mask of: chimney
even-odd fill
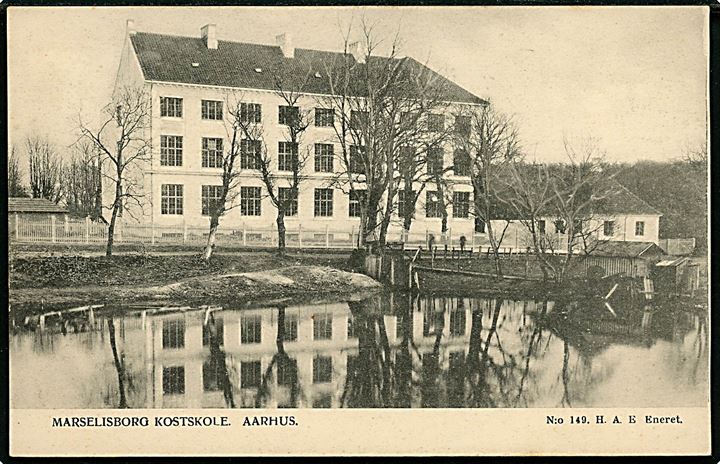
[[[354,58],[358,63],[365,63],[366,53],[364,49],[359,42],[354,42],[348,45],[348,51]]]
[[[205,43],[208,49],[218,49],[218,42],[216,32],[216,24],[207,24],[201,28],[201,36],[205,41]]]
[[[292,41],[292,37],[289,33],[285,33],[276,36],[276,43],[278,47],[280,47],[284,57],[289,58],[294,58],[294,53],[295,49]]]
[[[130,19],[129,18],[126,22],[126,33],[129,37],[136,34],[136,32],[134,24],[134,20]]]

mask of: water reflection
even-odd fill
[[[19,330],[11,335],[11,384],[14,408],[174,408],[304,408],[525,407],[704,406],[707,402],[708,368],[707,315],[648,307],[616,319],[593,309],[546,301],[469,298],[433,298],[393,294],[360,301],[236,310],[162,312],[140,311],[120,317],[80,317],[46,321],[44,326]]]

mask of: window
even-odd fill
[[[333,172],[334,147],[333,144],[324,144],[317,143],[315,146],[315,172]]]
[[[240,368],[241,388],[258,388],[261,383],[261,361],[241,361]]]
[[[185,323],[184,319],[177,319],[173,320],[169,319],[162,320],[162,345],[163,349],[177,349],[184,348],[185,334]]]
[[[293,189],[289,188],[284,188],[280,187],[282,188],[278,188],[278,198],[280,202],[285,208],[284,212],[285,216],[297,216],[298,212],[298,198],[297,191],[293,192]]]
[[[203,100],[201,102],[201,115],[202,119],[209,120],[223,120],[223,101]]]
[[[297,361],[298,360],[286,357],[281,357],[278,359],[277,372],[277,384],[283,386],[289,386],[295,384],[297,380]]]
[[[185,371],[184,366],[172,366],[168,367],[163,367],[162,374],[163,395],[172,395],[176,394],[181,395],[185,393]]]
[[[291,126],[298,126],[300,117],[299,108],[295,106],[279,106],[279,124]]]
[[[334,116],[335,114],[333,109],[315,108],[315,126],[320,127],[332,127],[334,124]]]
[[[466,116],[456,116],[455,121],[454,132],[459,135],[466,137],[470,135],[471,125],[471,121],[470,117]]]
[[[361,131],[366,128],[369,121],[369,113],[365,111],[361,111],[351,110],[350,124],[351,128],[357,131]]]
[[[361,203],[364,199],[366,194],[366,190],[351,190],[349,196],[349,217],[361,217]]]
[[[462,336],[465,334],[466,318],[466,312],[463,310],[456,310],[450,312],[450,336]]]
[[[644,236],[645,226],[645,222],[643,221],[636,221],[635,224],[635,235],[638,236]]]
[[[332,381],[332,358],[328,356],[315,356],[313,359],[313,383],[327,383]]]
[[[560,234],[565,234],[566,232],[566,226],[564,220],[560,219],[554,221],[554,224],[556,232]]]
[[[202,138],[202,167],[207,168],[223,168],[223,138]]]
[[[444,153],[443,149],[438,147],[428,148],[427,161],[427,174],[432,175],[441,175],[443,170],[443,161]]]
[[[400,116],[400,130],[409,130],[415,128],[417,124],[418,117],[418,113],[408,112],[403,112]]]
[[[314,215],[317,217],[331,217],[333,214],[333,189],[315,189],[314,194]]]
[[[545,234],[546,230],[546,224],[545,220],[538,220],[536,224],[537,228],[537,232],[540,234]]]
[[[293,171],[297,169],[298,161],[298,144],[293,142],[279,142],[278,147],[278,169],[281,171]]]
[[[241,187],[240,191],[241,205],[241,216],[261,216],[261,187]]]
[[[183,136],[161,136],[161,166],[182,166],[183,142]]]
[[[433,132],[442,132],[444,129],[444,125],[445,119],[444,115],[440,114],[427,114],[427,125],[428,131]]]
[[[474,229],[475,233],[479,233],[484,234],[486,230],[486,224],[484,220],[477,216],[475,218],[475,225]]]
[[[365,174],[365,147],[356,145],[350,145],[350,152],[349,169],[350,173]]]
[[[240,103],[239,107],[239,111],[240,121],[243,123],[261,123],[261,105],[256,103]]]
[[[415,147],[411,146],[401,146],[399,149],[399,162],[400,172],[403,177],[406,181],[411,182],[417,168],[417,163]]]
[[[261,315],[255,315],[251,316],[241,316],[241,344],[248,344],[261,343]]]
[[[426,212],[426,217],[431,218],[437,218],[442,217],[439,199],[437,193],[428,191],[426,194],[426,202],[425,206]]]
[[[183,184],[161,184],[161,214],[183,215]]]
[[[286,314],[284,320],[284,334],[283,341],[297,341],[298,321],[298,316],[295,314]]]
[[[603,226],[603,232],[604,236],[613,236],[614,234],[614,229],[615,223],[616,222],[612,221],[607,220],[609,221],[604,221]]]
[[[357,336],[355,333],[354,322],[354,318],[350,315],[347,320],[347,337],[348,339],[357,338]]]
[[[201,196],[202,216],[209,216],[217,211],[221,206],[222,191],[223,187],[218,185],[203,185]]]
[[[313,315],[313,340],[328,340],[332,339],[332,323],[333,317],[331,313],[317,313]]]
[[[414,202],[416,193],[413,189],[408,196],[408,191],[404,190],[398,190],[398,214],[400,217],[404,217],[408,214],[414,214]]]
[[[222,346],[224,343],[224,322],[222,318],[215,318],[214,330],[209,323],[203,327],[203,334],[202,343],[204,347],[210,345],[212,338],[216,337],[219,345]]]
[[[243,139],[240,142],[240,164],[241,169],[253,169],[258,170],[260,169],[261,143],[259,140]]]
[[[454,151],[453,166],[453,170],[455,175],[460,176],[470,176],[471,172],[471,165],[470,158],[468,154],[465,150],[459,149]]]
[[[160,97],[160,105],[161,117],[173,117],[182,118],[183,114],[183,99],[174,97]]]
[[[328,393],[323,393],[314,398],[313,399],[312,407],[315,409],[328,409],[332,407],[332,395]]]
[[[453,192],[453,217],[458,218],[468,218],[470,209],[470,192]]]
[[[221,390],[220,380],[222,375],[221,366],[213,357],[203,363],[202,369],[203,391],[208,392]]]

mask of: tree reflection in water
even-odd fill
[[[109,339],[113,356],[115,368],[117,373],[119,393],[119,408],[128,408],[125,386],[126,373],[124,363],[124,358],[122,361],[118,353],[118,352],[115,334],[115,325],[113,317],[109,317],[107,321],[108,325]]]
[[[276,346],[277,351],[273,356],[263,375],[255,400],[255,408],[265,407],[272,393],[270,387],[273,382],[273,368],[277,366],[277,372],[282,371],[284,375],[283,383],[289,387],[289,401],[283,407],[297,408],[300,390],[297,368],[297,364],[292,360],[286,352],[284,346],[286,339],[286,326],[285,322],[286,310],[286,306],[282,305],[278,307]]]
[[[236,408],[231,378],[228,371],[225,352],[221,347],[219,322],[215,317],[213,312],[209,312],[207,322],[203,328],[207,334],[210,351],[208,360],[211,371],[216,373],[220,389],[222,390],[225,403],[228,408]]]

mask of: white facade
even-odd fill
[[[151,161],[139,167],[134,174],[140,178],[144,193],[143,208],[128,206],[130,214],[124,215],[123,222],[135,222],[168,230],[193,228],[199,231],[209,226],[209,216],[202,214],[202,186],[220,186],[222,169],[202,166],[203,138],[223,139],[226,148],[232,131],[228,127],[228,101],[261,104],[263,139],[273,163],[273,169],[277,169],[278,142],[287,141],[287,127],[279,123],[279,107],[287,103],[272,90],[231,88],[216,86],[162,82],[146,80],[130,39],[133,32],[129,23],[128,35],[117,76],[116,87],[144,85],[151,100],[152,114],[149,131],[152,144]],[[359,217],[351,216],[349,195],[331,183],[341,169],[341,147],[333,127],[317,127],[314,122],[314,108],[323,108],[322,95],[303,94],[297,104],[303,113],[307,112],[310,125],[302,137],[298,151],[310,153],[303,174],[308,177],[300,185],[297,215],[284,218],[288,233],[297,233],[302,229],[354,235],[359,229]],[[241,172],[241,187],[260,187],[262,194],[260,215],[244,215],[238,203],[221,218],[221,231],[270,230],[274,229],[277,212],[265,193],[265,187],[257,170],[246,169]],[[619,215],[614,218],[615,224],[612,236],[599,238],[658,242],[659,216]],[[410,235],[419,242],[430,233],[440,238],[441,217],[426,217],[425,202],[427,192],[434,190],[429,184],[418,200]],[[454,243],[464,235],[468,244],[482,245],[488,241],[484,233],[474,233],[474,216],[457,217],[452,205],[448,205],[448,229]],[[162,165],[161,160],[161,140],[163,136],[182,137],[182,162],[176,166]],[[334,173],[315,171],[315,144],[334,144]],[[182,186],[182,214],[170,214],[162,208],[163,186]],[[332,189],[332,216],[320,216],[315,213],[315,189]],[[182,117],[161,116],[160,100],[165,97],[182,99]],[[203,100],[223,102],[223,120],[202,119],[201,109]],[[527,242],[520,243],[524,227],[520,224],[511,224],[504,246],[526,248]],[[447,175],[451,180],[453,191],[469,192],[468,201],[472,204],[472,188],[468,177],[457,177],[451,171]],[[396,207],[389,231],[389,241],[402,239],[402,219],[398,216]],[[444,166],[453,165],[454,147],[449,141],[444,147]],[[643,235],[635,234],[635,221],[645,221]],[[107,205],[111,202],[113,188],[103,188]],[[449,111],[445,116],[445,125],[454,123]],[[278,187],[289,187],[289,181],[279,180]],[[498,221],[497,227],[504,227],[504,221]]]

